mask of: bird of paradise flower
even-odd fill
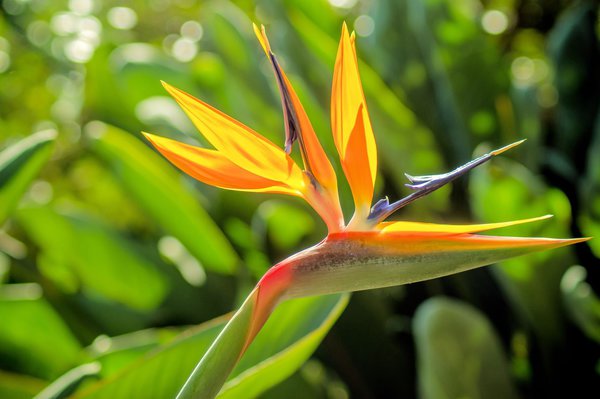
[[[295,91],[272,51],[264,28],[254,27],[256,35],[273,69],[280,93],[285,123],[285,145],[282,149],[248,127],[198,99],[165,83],[164,87],[176,100],[214,149],[201,148],[145,133],[149,141],[178,168],[204,183],[227,189],[292,195],[305,199],[327,224],[328,234],[323,241],[284,260],[268,270],[198,364],[177,397],[207,398],[216,396],[233,368],[264,324],[278,302],[296,297],[362,290],[416,282],[460,272],[536,251],[555,248],[587,240],[485,236],[474,233],[545,219],[550,215],[529,219],[490,224],[454,225],[384,220],[398,209],[450,182],[470,170],[522,142],[517,142],[484,155],[448,173],[428,176],[407,176],[412,194],[391,204],[386,197],[372,205],[377,168],[377,148],[359,74],[354,33],[350,34],[344,23],[334,68],[331,99],[331,124],[335,146],[354,200],[355,211],[349,222],[345,222],[339,200],[336,174]],[[296,142],[302,158],[302,168],[289,156]]]

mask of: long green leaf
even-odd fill
[[[48,207],[30,207],[19,210],[17,219],[21,225],[42,250],[39,260],[40,271],[60,285],[65,291],[75,291],[80,285],[115,301],[140,310],[152,309],[161,303],[168,290],[166,281],[154,264],[145,257],[132,242],[103,224],[86,217],[57,212]]]
[[[501,344],[490,323],[482,314],[475,309],[458,301],[445,298],[434,298],[426,301],[417,310],[414,321],[414,329],[418,360],[419,388],[421,397],[429,399],[462,398],[495,398],[502,399],[517,398],[516,391],[510,380],[507,362]]]
[[[0,286],[0,311],[2,327],[0,329],[0,356],[4,364],[10,365],[12,370],[35,376],[49,379],[54,378],[68,368],[76,364],[80,351],[80,344],[57,313],[41,296],[42,292],[39,285],[31,283],[26,284],[8,284]]]
[[[84,364],[73,369],[54,381],[42,391],[37,394],[34,399],[58,399],[67,398],[70,394],[76,390],[79,385],[83,383],[87,379],[96,377],[100,369],[100,364],[96,362]]]
[[[43,380],[38,379],[24,374],[16,374],[3,371],[0,371],[0,397],[14,399],[30,399],[38,392],[44,388],[47,383]]]
[[[215,398],[232,371],[244,350],[251,328],[259,290],[254,289],[231,319],[223,328],[218,336],[204,354],[192,372],[177,396],[178,399],[205,398]]]
[[[32,135],[7,148],[0,153],[0,225],[3,223],[17,204],[23,193],[42,168],[46,163],[52,153],[53,143],[56,137],[56,132],[52,130],[46,130]]]
[[[582,266],[577,265],[569,268],[563,276],[561,283],[562,298],[569,316],[589,338],[600,343],[600,299],[595,295],[594,291],[588,282],[586,282],[587,272]]]
[[[320,343],[347,305],[349,295],[333,295],[301,301],[289,301],[282,304],[250,347],[231,377],[218,395],[218,399],[232,399],[244,397],[253,398],[288,377],[303,364]],[[306,324],[309,319],[313,320],[315,328],[304,336],[300,335],[307,329]],[[270,346],[272,355],[265,359],[264,352]],[[305,316],[298,318],[298,313]]]
[[[522,236],[564,236],[568,234],[571,212],[568,198],[558,190],[546,187],[539,177],[525,169],[522,164],[502,158],[502,172],[486,165],[473,172],[470,187],[473,209],[478,219],[496,221],[506,220],[510,217],[525,218],[533,215],[550,214],[555,216],[550,223],[528,224],[511,227],[509,233]],[[510,259],[492,270],[501,287],[506,293],[517,314],[533,327],[541,340],[552,346],[561,335],[563,320],[560,310],[560,280],[568,265],[573,263],[568,250],[562,250],[555,252],[544,252],[524,258]]]
[[[460,162],[470,158],[470,144],[468,132],[459,111],[457,99],[448,76],[448,72],[442,61],[442,56],[439,50],[428,19],[428,5],[424,2],[415,2],[407,1],[408,19],[412,26],[417,43],[422,53],[425,66],[434,86],[433,92],[434,96],[433,101],[445,130],[444,135],[447,139],[447,144],[451,149],[450,153],[457,158],[452,160]]]
[[[150,216],[154,219],[168,232],[179,239],[194,256],[207,268],[218,272],[230,274],[237,268],[237,256],[225,236],[191,194],[183,185],[179,174],[165,161],[141,142],[128,133],[100,122],[89,124],[87,130],[92,140],[92,149],[110,165],[125,187]]]
[[[280,382],[298,368],[307,359],[344,308],[347,302],[347,296],[316,297],[292,300],[282,304],[273,314],[243,358],[223,390],[224,397],[251,397],[253,395],[231,396],[252,386],[257,394]],[[108,378],[91,385],[75,394],[74,398],[109,398],[113,399],[137,397],[152,398],[171,398],[176,396],[198,361],[208,349],[228,321],[222,318],[201,325],[185,332],[173,342],[152,351],[121,371],[113,374]],[[240,326],[230,329],[234,334],[226,338],[222,337],[220,342],[234,342],[244,337],[235,334],[244,329]],[[221,350],[215,354],[222,361],[234,349],[217,343]],[[203,376],[210,382],[210,378],[222,378],[215,375],[216,371],[211,371],[212,374]],[[244,319],[245,310],[242,310],[240,320]],[[219,386],[212,389],[218,392]]]

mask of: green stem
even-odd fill
[[[290,269],[285,261],[273,267],[266,273],[226,325],[197,365],[177,396],[178,399],[189,399],[193,398],[210,399],[216,397],[229,376],[247,348],[263,326],[277,304],[283,297],[291,281]]]
[[[241,357],[247,345],[247,338],[251,328],[258,290],[256,287],[250,294],[238,310],[229,321],[204,355],[178,394],[176,399],[209,398],[215,398],[233,369]]]

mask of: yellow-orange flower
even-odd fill
[[[281,95],[286,137],[284,150],[247,126],[194,97],[163,82],[164,87],[180,105],[214,149],[206,149],[145,133],[153,145],[176,166],[196,179],[211,185],[228,189],[293,195],[304,198],[324,220],[331,234],[343,231],[378,231],[384,234],[395,232],[429,232],[435,234],[471,233],[533,221],[539,218],[488,225],[457,226],[412,222],[384,222],[385,217],[404,204],[390,204],[385,200],[379,202],[371,209],[377,169],[377,150],[373,131],[359,75],[354,32],[350,35],[344,23],[334,68],[331,99],[331,125],[334,140],[345,176],[353,194],[355,209],[353,218],[346,224],[340,207],[336,174],[291,83],[275,57],[263,27],[254,26],[255,33],[273,69]],[[458,169],[454,174],[410,178],[417,191],[405,199],[407,203],[430,192],[490,158],[512,147],[518,142],[480,158]],[[303,162],[303,169],[288,155],[297,141]]]
[[[386,198],[378,201],[372,206],[377,169],[377,148],[359,73],[354,34],[350,34],[344,23],[334,68],[331,98],[331,129],[342,168],[352,192],[355,208],[353,217],[346,223],[340,207],[336,174],[295,91],[273,52],[263,28],[254,27],[255,33],[273,69],[280,93],[284,118],[285,144],[282,149],[248,127],[189,94],[163,83],[168,92],[173,96],[214,149],[200,148],[150,134],[145,135],[161,153],[184,172],[207,184],[228,189],[293,195],[305,199],[326,222],[329,234],[323,241],[290,257],[269,269],[199,363],[180,393],[181,397],[214,397],[230,372],[279,301],[288,298],[368,289],[421,281],[467,270],[531,252],[555,248],[579,242],[586,239],[563,239],[483,236],[475,233],[545,219],[549,216],[493,224],[451,225],[402,221],[388,222],[386,218],[400,208],[448,183],[472,169],[522,142],[517,142],[486,154],[448,173],[428,176],[407,176],[412,194],[392,203]],[[288,154],[297,146],[302,157],[301,167]]]

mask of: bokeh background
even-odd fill
[[[142,369],[147,355],[177,341],[179,333],[234,309],[270,265],[322,239],[325,227],[305,204],[290,198],[223,191],[191,180],[162,160],[142,138],[142,130],[200,145],[206,144],[159,84],[161,79],[192,93],[252,127],[277,143],[283,143],[282,115],[273,75],[252,32],[251,21],[265,24],[274,49],[295,86],[332,161],[337,162],[328,122],[332,69],[342,20],[356,31],[361,73],[379,149],[380,165],[376,193],[396,199],[407,194],[403,173],[426,174],[445,172],[489,150],[525,138],[525,144],[449,186],[401,210],[395,218],[439,222],[492,222],[554,214],[548,221],[507,229],[500,234],[560,237],[600,236],[600,67],[598,5],[596,1],[536,0],[442,1],[378,0],[200,1],[186,0],[114,1],[72,0],[3,0],[0,10],[0,245],[0,398],[30,398],[63,375],[62,381],[40,397],[142,397],[135,387],[177,386],[185,377],[177,368],[186,353],[191,366],[200,355],[191,349],[149,371]],[[261,398],[506,398],[591,397],[600,385],[600,239],[572,247],[533,255],[485,268],[423,283],[356,294],[311,358],[288,378],[262,377]],[[111,394],[89,388],[111,379],[115,380]],[[352,202],[348,186],[342,186],[343,205],[349,216]],[[288,320],[305,320],[290,310]],[[127,372],[137,377],[120,384]],[[172,368],[180,380],[168,380]]]

